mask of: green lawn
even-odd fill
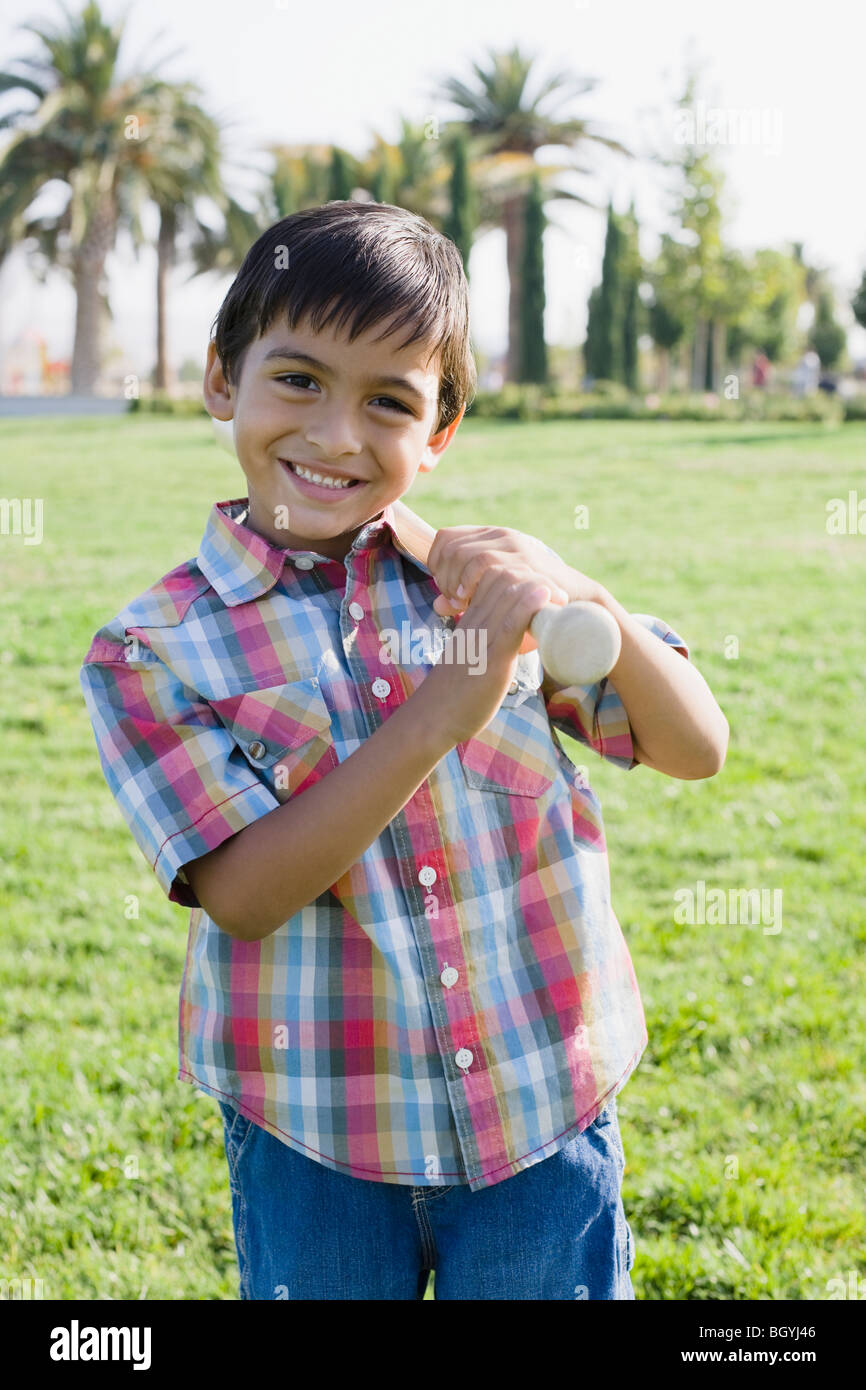
[[[574,422],[527,425],[466,421],[435,472],[421,477],[407,498],[435,524],[489,522],[538,534],[579,569],[601,581],[630,610],[659,614],[680,632],[732,725],[727,765],[713,780],[676,781],[641,766],[627,774],[572,743],[574,760],[588,762],[606,814],[614,907],[630,946],[647,1010],[650,1046],[618,1100],[627,1165],[623,1199],[636,1238],[635,1291],[639,1299],[827,1299],[829,1279],[866,1278],[864,868],[866,753],[864,622],[866,536],[826,534],[827,500],[866,490],[866,427]],[[175,1080],[177,998],[186,941],[187,911],[167,902],[106,789],[77,676],[92,633],[128,600],[197,549],[212,501],[246,494],[241,470],[211,443],[207,422],[131,417],[118,420],[2,421],[2,495],[44,498],[43,543],[0,535],[2,784],[0,877],[3,1095],[0,1128],[0,1277],[40,1277],[50,1299],[236,1299],[237,1277],[220,1116],[214,1100]],[[703,879],[708,888],[783,890],[782,930],[768,934],[760,924],[677,925],[673,893]],[[589,530],[574,529],[577,505],[589,505]],[[139,896],[139,919],[125,916],[127,894]]]

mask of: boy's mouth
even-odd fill
[[[336,474],[328,474],[317,469],[306,466],[281,458],[279,462],[292,477],[295,484],[303,494],[318,498],[336,498],[365,485],[365,480],[356,479]]]

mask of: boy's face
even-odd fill
[[[213,342],[209,345],[203,397],[210,413],[220,419],[233,419],[237,453],[248,482],[249,526],[278,548],[312,549],[330,558],[343,559],[359,529],[407,491],[418,471],[431,470],[455,433],[463,411],[452,424],[436,433],[439,385],[438,358],[428,362],[430,347],[422,342],[398,349],[406,331],[374,341],[385,329],[380,323],[351,342],[331,325],[316,334],[305,319],[294,330],[279,322],[247,347],[238,381],[227,384]],[[360,480],[352,487],[334,489],[306,481],[291,470],[296,462],[312,471]],[[383,380],[399,376],[404,384]]]

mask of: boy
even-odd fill
[[[97,632],[80,673],[105,777],[168,898],[192,908],[180,1006],[179,1078],[218,1098],[223,1117],[242,1299],[420,1299],[432,1268],[437,1299],[630,1299],[633,1248],[620,1197],[624,1159],[614,1102],[648,1040],[630,957],[612,908],[600,802],[552,733],[557,727],[626,769],[640,762],[679,778],[711,777],[724,762],[728,725],[680,639],[661,619],[627,613],[608,591],[530,536],[505,528],[459,526],[440,529],[424,567],[401,547],[391,504],[443,455],[474,392],[466,281],[456,247],[422,219],[392,205],[336,202],[281,220],[252,246],[218,314],[205,372],[204,399],[212,416],[231,421],[249,496],[214,504],[198,555],[177,567]],[[623,650],[608,679],[588,688],[560,688],[541,669],[527,625],[545,601],[600,601],[620,623]],[[407,624],[414,636],[473,631],[484,659],[395,661],[386,636]]]

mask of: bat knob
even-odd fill
[[[593,685],[608,674],[618,659],[621,647],[621,634],[617,622],[606,609],[593,601],[575,601],[563,606],[547,605],[532,618],[530,630],[538,645],[541,664],[559,685]]]

